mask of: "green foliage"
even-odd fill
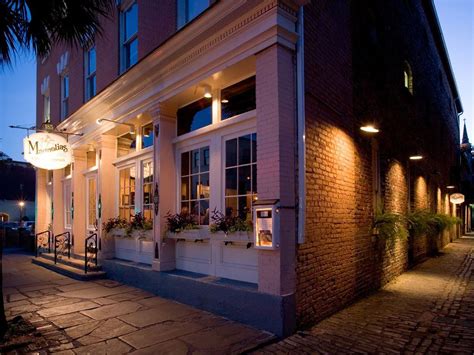
[[[111,218],[104,222],[103,222],[102,226],[104,231],[108,233],[109,233],[114,229],[127,229],[128,227],[128,221],[124,219],[120,218]]]
[[[378,235],[382,238],[391,240],[398,239],[406,240],[408,236],[408,233],[406,228],[404,219],[402,215],[396,213],[382,212],[377,212],[374,217],[374,221],[372,227],[378,231]]]
[[[182,213],[172,214],[168,212],[165,217],[166,217],[167,228],[168,232],[177,233],[187,230],[198,229],[199,227],[196,222],[195,216],[188,213]]]
[[[211,219],[213,223],[210,226],[210,232],[215,233],[221,231],[225,233],[244,232],[248,232],[253,230],[253,226],[251,221],[247,221],[239,217],[235,216],[226,216],[221,212],[216,209],[214,209],[212,213]]]
[[[434,213],[427,210],[419,209],[407,214],[407,220],[409,229],[414,237],[418,237],[422,235],[437,235],[442,232],[448,228],[453,226],[462,222],[460,218],[444,214]]]

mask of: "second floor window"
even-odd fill
[[[138,8],[137,3],[134,3],[125,10],[120,13],[120,33],[121,43],[120,54],[121,72],[125,71],[138,62],[138,39],[137,35],[138,29]]]
[[[212,0],[178,0],[178,28],[184,27],[184,25],[192,20],[208,8]]]
[[[43,94],[43,121],[46,122],[50,122],[50,98],[49,94],[45,94],[44,96]]]
[[[95,45],[85,52],[85,100],[87,101],[96,95],[96,52]]]
[[[69,76],[66,74],[61,77],[61,119],[64,119],[68,116],[69,112],[69,107],[68,103],[69,97]]]

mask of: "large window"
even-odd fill
[[[87,101],[96,95],[96,52],[95,45],[85,52],[85,100]]]
[[[64,208],[65,228],[69,229],[70,228],[72,227],[72,200],[71,183],[71,179],[68,179],[64,180]]]
[[[50,98],[49,93],[44,95],[43,96],[43,122],[50,122]]]
[[[210,155],[209,146],[198,149],[192,150],[181,154],[181,211],[196,216],[196,222],[200,225],[209,225],[209,217],[210,179],[209,175],[210,161]]]
[[[178,0],[178,28],[182,27],[200,14],[210,6],[211,0]]]
[[[135,215],[135,194],[136,188],[135,184],[136,178],[136,170],[135,166],[120,170],[119,175],[119,216],[124,219],[129,220]]]
[[[256,109],[256,89],[255,76],[254,76],[226,88],[221,91],[221,118],[222,120]]]
[[[142,164],[142,212],[144,217],[148,219],[153,220],[153,161],[147,161]]]
[[[138,7],[136,2],[120,13],[120,36],[121,40],[120,42],[121,46],[120,53],[121,72],[125,71],[135,64],[138,60]]]
[[[257,198],[257,148],[256,143],[257,137],[255,133],[228,140],[225,142],[225,214],[229,216],[238,216],[243,219],[250,220],[252,217],[251,213],[253,201]]]
[[[142,149],[149,147],[153,145],[153,123],[151,123],[144,125],[142,128]]]
[[[212,122],[212,100],[207,98],[203,98],[201,99],[181,108],[177,112],[177,122],[178,136],[198,129],[210,125]]]
[[[68,105],[69,97],[69,76],[66,74],[61,77],[61,119],[63,119],[67,117],[69,113],[69,103]]]

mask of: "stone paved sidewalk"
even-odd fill
[[[143,354],[167,354],[210,353],[221,354],[241,352],[268,341],[273,338],[271,334],[251,328],[194,308],[155,296],[142,290],[131,287],[109,280],[83,282],[70,279],[38,266],[31,264],[31,256],[19,254],[6,254],[3,259],[4,281],[4,293],[8,319],[20,314],[35,325],[47,341],[40,349],[30,346],[24,352],[49,352],[65,354],[120,354],[124,353]]]
[[[259,350],[258,353],[268,354],[273,353],[327,353],[331,354],[352,353],[458,353],[474,354],[474,236],[459,239],[445,247],[441,256],[427,261],[401,276],[378,292],[360,301],[318,324],[308,331],[300,332],[288,338]]]

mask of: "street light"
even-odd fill
[[[23,216],[23,207],[25,206],[25,202],[24,201],[20,201],[19,200],[18,205],[20,209],[20,217],[19,222],[21,223]]]

